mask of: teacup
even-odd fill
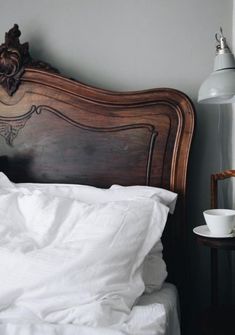
[[[231,234],[235,225],[235,210],[227,209],[211,209],[203,211],[203,214],[208,227],[211,233],[216,236],[225,236]]]

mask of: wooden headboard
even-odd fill
[[[185,244],[186,228],[184,213],[186,182],[188,159],[194,124],[194,109],[188,97],[180,91],[169,89],[154,89],[143,91],[121,93],[98,89],[64,77],[48,64],[31,58],[29,52],[28,43],[21,44],[19,40],[20,32],[16,24],[6,35],[5,43],[0,45],[0,168],[13,182],[73,183],[88,184],[100,187],[108,187],[112,184],[133,185],[148,185],[162,187],[179,193],[178,208],[175,215],[169,220],[164,237],[164,251],[168,266],[169,276],[176,284],[179,280],[179,265],[175,266],[177,253],[181,253]]]

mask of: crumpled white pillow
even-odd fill
[[[92,326],[115,326],[121,324],[126,320],[135,301],[144,292],[144,283],[142,277],[142,270],[145,257],[160,238],[166,222],[169,209],[164,205],[152,199],[142,198],[137,199],[96,204],[86,204],[73,199],[52,196],[38,190],[30,191],[16,188],[10,192],[6,189],[0,189],[0,267],[1,271],[0,280],[0,318],[10,318],[15,315],[15,309],[19,309],[21,313],[32,316],[41,321],[53,323],[69,323]]]
[[[160,239],[153,247],[146,257],[144,263],[144,270],[143,275],[145,286],[145,293],[151,293],[161,289],[164,282],[167,277],[167,269],[166,264],[163,258],[163,245]],[[129,186],[113,185],[110,189],[121,192],[123,198],[130,196],[135,197],[141,196],[159,201],[169,207],[169,213],[173,214],[175,209],[177,198],[177,194],[173,192],[164,189],[147,186]]]
[[[35,190],[39,190],[51,196],[59,196],[67,198],[76,199],[84,202],[93,204],[106,202],[140,198],[138,197],[150,198],[160,202],[169,208],[170,213],[174,212],[176,202],[177,198],[177,194],[161,188],[146,186],[130,186],[112,185],[108,190],[86,185],[68,184],[49,184],[27,183],[22,183],[16,184],[12,182],[2,173],[0,173],[0,188],[6,188],[10,190],[17,189],[26,192],[31,192]],[[157,243],[146,257],[144,264],[144,272],[145,292],[150,293],[155,290],[159,290],[161,287],[167,276],[167,271],[165,263],[162,256],[162,251],[163,247],[160,239]]]

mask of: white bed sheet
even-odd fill
[[[178,293],[176,288],[173,284],[169,283],[164,283],[162,289],[159,291],[154,292],[150,294],[145,294],[141,296],[136,306],[149,306],[152,304],[159,304],[164,307],[165,313],[165,325],[164,323],[165,331],[165,335],[180,335],[180,319],[179,300]],[[155,335],[158,335],[157,331]]]
[[[128,335],[180,335],[178,300],[177,290],[173,284],[165,283],[160,291],[154,292],[150,294],[144,294],[133,308],[130,316],[126,323],[120,329],[83,327],[71,324],[67,325],[65,324],[55,325],[57,324],[42,323],[37,320],[32,320],[27,312],[25,315],[25,311],[16,311],[15,317],[12,318],[12,312],[10,318],[4,317],[0,311],[0,335],[43,335],[41,334],[53,335]],[[20,321],[20,315],[23,317]]]

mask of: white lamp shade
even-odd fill
[[[202,84],[199,90],[198,98],[198,102],[204,103],[219,104],[223,104],[235,102],[235,68],[228,68],[226,69],[218,70],[213,72]]]
[[[204,103],[219,104],[223,104],[235,102],[235,60],[233,55],[229,48],[223,35],[222,28],[220,28],[220,33],[215,35],[216,41],[219,43],[216,47],[216,55],[214,63],[214,71],[202,84],[199,90],[198,98],[198,102]]]

